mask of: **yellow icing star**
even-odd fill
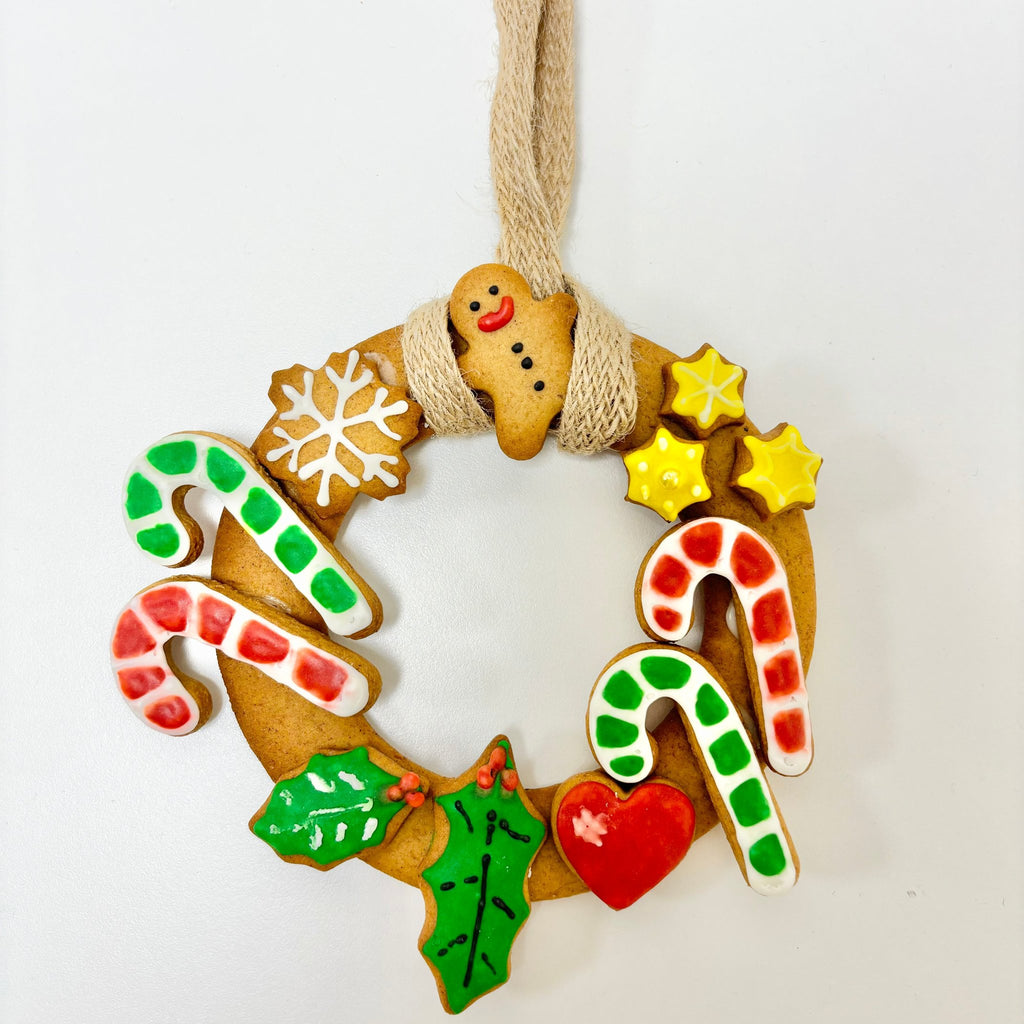
[[[622,456],[629,475],[627,499],[657,511],[667,521],[673,521],[682,509],[695,502],[706,500],[712,495],[703,471],[703,464],[706,448],[705,444],[680,441],[664,427],[660,427],[648,444]]]
[[[797,428],[784,423],[767,435],[743,437],[743,442],[753,461],[751,468],[736,478],[735,486],[748,490],[761,497],[771,515],[793,506],[808,508],[814,505],[816,494],[816,478],[823,458],[806,447]]]
[[[711,432],[719,419],[729,422],[741,419],[745,413],[741,390],[747,373],[744,369],[727,361],[712,347],[705,344],[693,360],[680,360],[671,364],[669,372],[678,389],[665,411],[690,422],[696,428],[695,433],[703,435]]]

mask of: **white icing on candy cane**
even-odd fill
[[[645,727],[647,710],[659,698],[668,697],[675,701],[686,723],[691,744],[704,766],[704,775],[747,882],[755,891],[769,896],[791,888],[797,877],[797,860],[770,789],[737,710],[707,664],[692,653],[676,647],[650,644],[624,650],[603,672],[590,695],[587,718],[588,735],[594,754],[604,770],[623,783],[636,783],[646,777],[653,768],[652,742]]]
[[[126,526],[140,548],[165,566],[177,567],[194,561],[202,549],[202,533],[184,508],[183,497],[188,488],[198,487],[216,496],[261,549],[320,613],[331,632],[341,636],[363,636],[380,626],[380,604],[374,593],[338,553],[328,539],[286,501],[277,485],[260,468],[253,452],[229,438],[198,432],[183,432],[164,437],[138,456],[127,471],[123,507]]]
[[[701,518],[672,529],[653,547],[640,571],[637,592],[637,614],[644,629],[653,637],[678,643],[690,629],[696,587],[709,574],[721,575],[730,581],[744,612],[745,624],[742,641],[753,663],[755,703],[768,763],[778,773],[789,776],[801,775],[809,767],[813,753],[811,728],[800,648],[787,577],[781,559],[764,538],[736,521],[723,518]]]
[[[174,636],[201,640],[232,658],[255,667],[315,705],[341,717],[361,713],[380,691],[379,675],[371,665],[296,621],[290,630],[280,624],[282,614],[260,606],[259,602],[212,582],[192,577],[175,577],[158,582],[137,594],[119,615],[111,643],[112,665],[121,693],[142,722],[167,735],[185,735],[199,726],[202,713],[184,681],[203,691],[202,684],[178,674],[168,660],[164,647]]]

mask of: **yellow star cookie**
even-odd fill
[[[682,509],[696,502],[708,499],[712,495],[702,468],[707,448],[704,442],[686,442],[678,439],[664,427],[660,427],[648,444],[624,455],[623,459],[629,475],[628,501],[644,505],[659,513],[667,521],[675,520]]]
[[[704,438],[725,424],[742,420],[744,414],[743,391],[746,375],[746,370],[725,360],[714,348],[705,343],[692,357],[665,365],[666,396],[660,414],[677,418],[696,436]]]
[[[796,427],[783,422],[766,434],[745,436],[737,440],[737,454],[731,484],[746,495],[764,519],[787,509],[796,508],[810,509],[814,505],[816,494],[816,478],[823,458],[806,447]]]

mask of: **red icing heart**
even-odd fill
[[[623,800],[610,786],[591,780],[580,782],[565,794],[557,810],[556,827],[562,852],[573,868],[598,898],[616,910],[628,907],[665,878],[683,859],[692,841],[695,819],[692,803],[686,795],[672,786],[657,782],[642,783]]]

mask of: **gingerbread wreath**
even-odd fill
[[[804,675],[812,650],[815,614],[812,559],[803,510],[813,505],[819,460],[787,423],[761,434],[744,414],[745,371],[706,345],[687,359],[633,336],[639,400],[634,430],[618,444],[628,479],[626,497],[673,524],[643,559],[635,585],[637,619],[650,640],[614,655],[596,679],[586,711],[587,736],[599,768],[544,788],[524,788],[508,739],[499,734],[460,778],[447,778],[396,751],[364,717],[382,687],[377,668],[334,637],[358,640],[380,627],[381,601],[331,542],[360,491],[380,499],[405,490],[407,447],[432,435],[409,393],[401,329],[392,329],[331,358],[318,370],[297,366],[275,373],[270,393],[276,412],[250,448],[216,434],[193,432],[167,436],[145,450],[128,469],[124,498],[125,523],[141,551],[171,567],[195,560],[203,540],[182,499],[193,486],[218,496],[225,506],[213,554],[212,579],[172,576],[141,591],[119,615],[112,642],[113,667],[125,701],[145,724],[173,736],[202,726],[212,706],[206,688],[174,667],[166,647],[177,636],[213,645],[241,731],[275,784],[250,826],[281,858],[327,870],[355,857],[424,891],[426,918],[420,942],[446,1008],[455,1013],[506,980],[511,946],[533,902],[590,891],[614,909],[628,907],[679,865],[693,839],[722,823],[747,884],[760,893],[784,892],[797,880],[798,856],[763,769],[796,776],[811,764],[812,742]],[[522,458],[537,453],[564,400],[572,358],[575,299],[564,293],[536,302],[520,274],[492,263],[470,272],[455,286],[450,303],[452,354],[495,418],[501,448]],[[704,619],[699,651],[685,648],[697,592],[703,593]],[[663,696],[677,709],[648,735],[646,709]]]
[[[534,902],[590,892],[616,910],[636,902],[680,863],[693,840],[721,822],[746,882],[759,894],[783,893],[797,881],[798,857],[764,770],[796,776],[808,768],[813,751],[805,682],[815,625],[813,562],[803,511],[813,506],[819,460],[788,423],[760,434],[744,412],[745,371],[707,345],[684,359],[634,334],[562,270],[557,243],[569,206],[574,140],[571,0],[495,0],[500,40],[500,65],[491,123],[492,167],[501,226],[498,261],[467,272],[448,295],[418,308],[404,324],[328,358],[319,370],[297,365],[274,374],[269,394],[275,411],[251,446],[200,430],[166,436],[143,451],[128,470],[122,503],[129,532],[140,551],[169,567],[186,566],[198,556],[204,538],[183,504],[187,490],[199,487],[223,502],[209,580],[187,575],[165,579],[139,592],[117,617],[110,651],[120,693],[143,723],[170,736],[191,733],[212,713],[209,692],[174,665],[168,643],[184,636],[215,647],[231,707],[249,744],[275,784],[250,821],[251,831],[283,859],[327,871],[354,857],[422,890],[426,910],[420,945],[447,1011],[458,1012],[508,979],[510,950]],[[358,653],[358,640],[377,630],[387,609],[332,541],[360,492],[381,500],[405,490],[408,447],[431,436],[494,429],[502,452],[519,461],[536,455],[553,429],[568,452],[618,451],[627,470],[626,499],[655,512],[669,527],[637,569],[635,614],[648,641],[614,654],[594,681],[584,720],[596,768],[556,785],[526,789],[507,737],[498,734],[457,779],[411,761],[375,731],[364,714],[382,690],[380,672]],[[675,709],[649,734],[646,711],[662,697]]]

